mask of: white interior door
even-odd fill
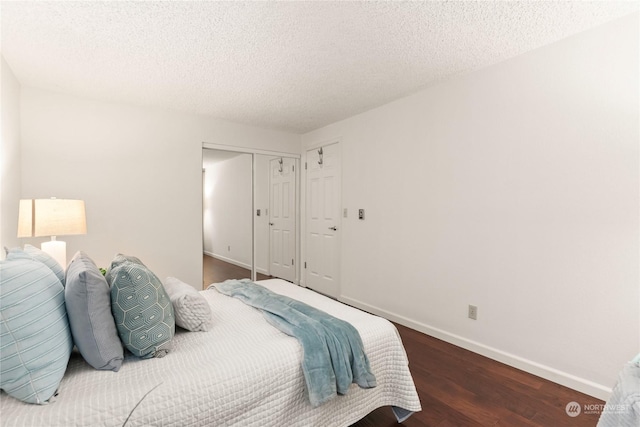
[[[339,291],[339,245],[341,198],[339,143],[336,143],[307,151],[306,228],[306,255],[305,286],[337,299]]]
[[[289,157],[270,160],[270,275],[293,282],[296,278],[295,267],[296,243],[296,211],[295,207],[296,199],[295,159]]]

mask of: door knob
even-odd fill
[[[337,227],[333,226],[335,227],[329,227],[330,230],[337,231]]]
[[[272,226],[275,224],[272,222],[270,222],[269,225]]]

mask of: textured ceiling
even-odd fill
[[[527,1],[329,2],[5,2],[0,3],[2,53],[22,85],[64,92],[97,99],[197,113],[242,123],[303,133],[378,106],[453,76],[489,65],[639,10],[639,1],[549,1]]]

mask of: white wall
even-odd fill
[[[245,126],[201,116],[94,101],[31,88],[22,88],[21,104],[22,160],[22,198],[59,197],[84,199],[86,203],[88,234],[83,236],[67,236],[68,258],[81,248],[101,266],[106,266],[117,251],[138,256],[163,280],[167,275],[173,275],[200,289],[202,280],[202,142],[207,143],[299,153],[300,135]],[[43,239],[31,239],[36,245]]]
[[[252,155],[244,153],[205,166],[204,203],[204,250],[206,254],[246,268],[251,270],[252,262],[252,233],[253,229],[252,220]],[[205,157],[210,150],[205,150]]]
[[[20,119],[20,85],[4,58],[0,55],[0,111],[1,128],[0,150],[0,248],[18,246],[20,243],[17,237],[18,203],[20,198],[21,182]],[[5,256],[4,250],[0,250],[0,260]]]
[[[339,138],[343,151],[343,205],[352,214],[342,222],[341,299],[442,338],[605,399],[622,365],[640,351],[639,238],[639,159],[638,14],[626,18],[482,70],[449,81],[384,106],[304,135],[304,146]],[[466,318],[469,303],[480,307],[477,322]],[[358,221],[353,214],[359,208],[366,208],[366,221]]]

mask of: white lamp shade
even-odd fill
[[[42,250],[50,255],[65,269],[66,265],[66,242],[56,240],[56,236],[86,234],[86,226],[85,205],[83,200],[53,199],[24,199],[19,202],[18,237],[28,237],[51,236],[52,241],[41,243]]]
[[[20,201],[19,209],[18,237],[60,236],[65,235],[69,235],[86,234],[86,226],[85,205],[83,200],[57,199],[29,199]]]
[[[17,237],[33,237],[33,210],[34,204],[32,199],[25,199],[19,201],[19,207],[18,230]]]

